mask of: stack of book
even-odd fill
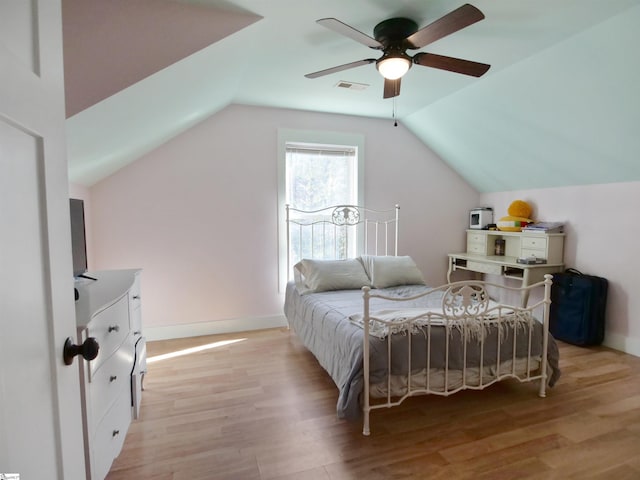
[[[564,222],[538,222],[529,224],[522,228],[522,232],[531,233],[531,232],[538,233],[562,233],[564,228]]]

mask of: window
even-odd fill
[[[279,205],[280,231],[280,285],[283,287],[291,272],[287,272],[287,247],[285,209],[285,203],[296,209],[315,210],[331,205],[346,204],[363,205],[363,164],[362,160],[363,140],[362,136],[356,135],[306,132],[281,130],[279,142]],[[313,244],[309,234],[308,238],[298,238],[293,240],[291,246],[291,266],[305,256],[323,258],[326,245]],[[343,230],[339,240],[351,256],[355,255],[358,239],[352,237],[346,238]],[[333,258],[334,252],[328,252],[328,256]]]
[[[285,202],[292,208],[304,210],[318,210],[331,205],[357,205],[357,147],[316,144],[287,143],[285,147]],[[290,245],[290,253],[291,266],[303,258],[344,258],[355,255],[356,239],[354,229],[322,230],[326,233],[322,235],[313,235],[314,227],[302,229],[297,236],[292,234]]]
[[[357,146],[341,146],[318,144],[287,143],[285,156],[286,190],[285,202],[295,208],[310,210],[323,208],[329,205],[344,204],[357,204],[358,200],[357,192],[358,188],[357,167]]]

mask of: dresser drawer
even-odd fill
[[[129,390],[128,388],[121,392],[116,401],[99,423],[94,434],[91,444],[92,470],[92,478],[99,479],[105,478],[112,464],[113,460],[117,457],[121,450],[125,439],[126,433],[131,421],[131,410]]]
[[[135,275],[134,282],[129,292],[129,301],[130,323],[130,327],[133,333],[138,337],[140,336],[142,331],[141,316],[141,296],[140,279],[139,275]]]
[[[467,235],[467,243],[474,243],[486,245],[487,241],[487,235],[485,234],[472,232],[468,232]]]
[[[545,250],[547,247],[547,239],[539,237],[523,236],[521,239],[521,246],[523,250],[528,249],[534,249]]]
[[[485,234],[474,232],[467,232],[467,253],[486,255],[487,253],[487,235]]]
[[[481,262],[471,261],[467,261],[467,269],[473,271],[482,273],[499,275],[502,273],[502,269],[501,265],[494,264]]]
[[[129,307],[128,296],[124,295],[112,305],[95,315],[89,323],[87,327],[87,336],[95,338],[99,345],[99,353],[95,360],[90,362],[90,371],[92,375],[118,348],[122,344],[129,334]]]
[[[109,408],[114,402],[118,394],[124,390],[129,384],[131,380],[131,370],[134,363],[134,349],[133,345],[128,341],[104,362],[100,369],[96,371],[91,379],[89,386],[89,398],[91,403],[92,417],[98,421],[103,417]]]
[[[139,307],[134,310],[132,310],[130,314],[130,318],[131,330],[136,339],[141,337],[142,333],[141,307],[140,309]]]
[[[483,255],[487,254],[486,248],[486,244],[471,243],[467,243],[467,253]]]

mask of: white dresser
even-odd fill
[[[113,461],[120,452],[131,421],[138,416],[141,393],[142,378],[146,370],[146,353],[141,324],[140,270],[93,271],[87,274],[97,280],[77,279],[75,286],[78,292],[76,303],[76,314],[78,334],[77,343],[81,344],[89,337],[94,337],[100,347],[95,360],[88,361],[79,356],[83,415],[85,454],[88,480],[102,480],[107,474]]]

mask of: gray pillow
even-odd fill
[[[294,266],[294,271],[296,286],[300,293],[311,293],[334,290],[346,290],[359,289],[364,286],[371,286],[371,283],[365,271],[362,263],[357,259],[333,260],[323,260],[303,259]]]
[[[424,285],[425,282],[422,274],[411,257],[407,256],[362,256],[360,259],[369,278],[370,278],[372,287],[378,289],[401,285]]]

